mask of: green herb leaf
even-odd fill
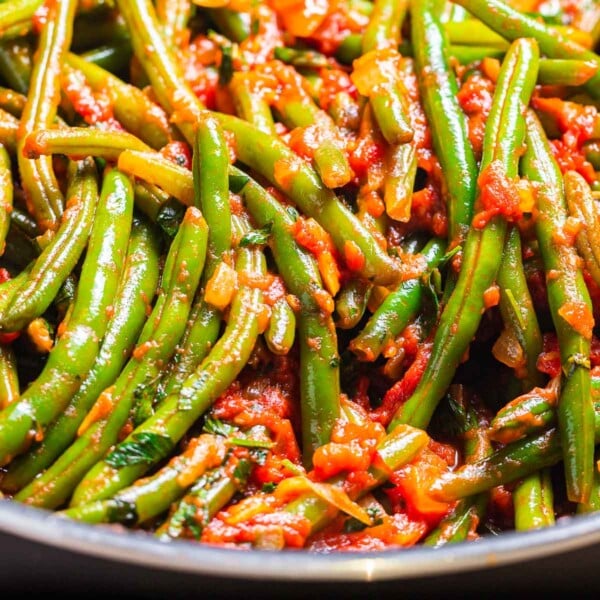
[[[243,236],[239,244],[242,247],[246,247],[252,245],[263,245],[267,243],[272,229],[272,223],[269,223],[262,228],[256,230],[252,230]]]
[[[235,194],[240,193],[248,182],[250,181],[250,177],[245,175],[237,174],[229,174],[229,187],[231,192]]]
[[[203,429],[204,432],[222,436],[227,438],[231,436],[238,431],[236,428],[218,419],[211,417],[207,417],[204,424]]]
[[[126,441],[121,443],[106,457],[105,461],[111,466],[115,468],[120,468],[137,464],[152,464],[165,457],[173,448],[173,443],[169,437],[151,432],[142,432],[137,434],[132,434],[132,441]]]
[[[174,237],[177,232],[186,210],[186,207],[178,201],[173,198],[171,198],[160,207],[156,220],[157,223],[166,234],[170,237]]]

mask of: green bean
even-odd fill
[[[9,113],[0,109],[0,144],[12,155],[16,154],[18,125],[18,120]]]
[[[411,216],[412,196],[417,170],[417,156],[416,145],[412,142],[388,147],[386,155],[387,174],[384,183],[384,191],[383,198],[387,215],[396,221],[408,222]]]
[[[206,357],[185,381],[178,392],[169,395],[161,403],[154,414],[132,431],[107,457],[95,464],[76,488],[71,499],[71,506],[85,504],[101,498],[110,498],[121,489],[132,483],[160,460],[166,457],[186,432],[238,375],[247,362],[258,335],[257,317],[261,309],[261,291],[248,285],[241,285],[233,299],[228,324],[223,334]],[[249,280],[264,273],[265,266],[262,252],[254,249],[240,249],[236,266]],[[142,462],[127,461],[127,453],[142,449],[146,458]],[[123,464],[115,459],[120,455],[124,457]]]
[[[250,36],[251,30],[250,14],[243,12],[235,11],[225,8],[209,9],[209,14],[211,18],[215,23],[220,32],[235,43],[240,43]]]
[[[556,421],[556,405],[558,393],[558,380],[554,379],[547,388],[535,387],[529,391],[513,399],[499,410],[491,421],[488,433],[491,439],[506,444],[524,438],[554,425]],[[592,389],[593,393],[600,382],[596,382]]]
[[[70,200],[59,230],[37,259],[30,275],[10,304],[0,311],[0,328],[5,331],[15,331],[23,328],[36,317],[41,316],[51,303],[61,285],[75,266],[86,246],[93,220],[98,194],[95,168],[93,162],[87,160],[71,166],[71,180],[67,193]]]
[[[485,307],[484,293],[493,283],[500,265],[507,224],[501,216],[495,216],[482,228],[472,227],[467,235],[461,269],[456,284],[444,308],[435,334],[433,351],[424,373],[414,393],[398,410],[392,421],[393,425],[403,421],[421,427],[427,425],[439,400],[453,377],[463,355],[476,331]],[[486,127],[480,171],[482,175],[493,168],[501,169],[505,177],[514,178],[518,172],[518,155],[522,149],[525,132],[525,125],[520,106],[527,105],[535,83],[537,68],[537,45],[529,40],[521,39],[512,44],[503,63]]]
[[[408,0],[392,1],[394,0],[375,0],[371,17],[362,37],[362,51],[365,53],[378,48],[388,47],[391,43],[396,45],[400,42],[402,24],[404,20],[409,4]]]
[[[21,119],[20,132],[29,132],[40,127],[53,125],[60,96],[60,76],[62,61],[71,42],[73,22],[77,3],[76,0],[65,0],[49,6],[45,24],[41,32],[33,68],[27,100]],[[64,201],[50,158],[42,158],[32,161],[23,154],[24,136],[18,140],[17,158],[22,182],[32,212],[41,228],[55,230],[59,227]]]
[[[18,401],[20,394],[20,387],[17,370],[16,358],[14,352],[9,344],[0,344],[0,410]]]
[[[97,459],[90,450],[92,439],[88,434],[75,439],[79,426],[101,392],[114,383],[130,355],[147,318],[149,305],[156,292],[158,281],[160,248],[156,229],[145,220],[135,217],[133,224],[126,257],[115,298],[113,314],[110,321],[97,359],[88,376],[66,410],[49,428],[42,442],[10,464],[2,484],[3,489],[20,490],[15,496],[17,500],[40,507],[56,508],[66,501],[79,481]]]
[[[245,72],[234,72],[229,86],[236,109],[236,114],[242,119],[251,123],[260,130],[270,135],[275,135],[276,131],[273,117],[269,104],[260,93],[255,90],[251,79]]]
[[[590,377],[591,325],[589,333],[585,329],[589,321],[593,321],[591,300],[578,262],[575,248],[569,245],[556,244],[556,240],[563,228],[567,217],[567,209],[562,175],[540,122],[532,111],[528,111],[526,116],[527,124],[527,150],[522,159],[522,170],[529,180],[537,184],[537,206],[540,216],[536,221],[536,233],[547,278],[548,300],[554,325],[558,336],[563,376],[559,401],[559,429],[563,438],[564,464],[568,497],[573,501],[585,502],[589,496],[593,475],[593,410],[590,391]],[[574,322],[573,313],[568,310],[576,308],[579,315]],[[555,272],[558,277],[547,276]]]
[[[315,172],[280,141],[262,132],[251,125],[235,117],[220,113],[215,115],[225,130],[234,134],[236,141],[236,147],[239,160],[262,175],[294,201],[303,213],[319,222],[331,235],[339,251],[344,255],[347,242],[352,241],[356,246],[364,258],[364,265],[358,273],[380,285],[392,284],[400,279],[401,266],[383,250],[373,236],[341,202],[332,191],[323,186]]]
[[[540,61],[540,66],[538,80],[540,84],[545,85],[579,86],[584,85],[595,75],[600,67],[600,62],[596,62],[587,60],[561,59],[545,59]]]
[[[271,308],[271,313],[268,327],[265,331],[264,336],[268,347],[274,354],[281,355],[288,354],[292,347],[295,339],[296,321],[295,313],[291,308],[285,298],[280,298]]]
[[[283,121],[289,129],[316,127],[320,133],[318,142],[313,149],[313,164],[323,183],[326,187],[332,189],[344,186],[352,180],[352,171],[343,148],[343,142],[333,121],[326,111],[320,109],[317,105],[304,90],[302,78],[293,68],[282,66],[277,72],[285,87],[290,86],[293,91],[292,94],[281,93],[275,102],[275,106]]]
[[[66,60],[67,64],[83,73],[87,81],[94,90],[98,91],[109,88],[114,99],[113,104],[114,115],[119,122],[123,124],[124,128],[154,149],[160,149],[173,139],[173,132],[163,111],[143,92],[134,86],[130,85],[98,66],[70,52]]]
[[[515,518],[515,530],[521,531],[551,526],[555,524],[554,505],[554,495],[550,470],[546,468],[539,473],[534,473],[524,478],[515,489],[513,493],[513,499]]]
[[[100,157],[109,161],[116,161],[124,150],[128,149],[142,151],[148,151],[150,148],[136,136],[125,132],[117,132],[110,130],[93,129],[88,127],[70,127],[66,129],[39,129],[33,131],[24,138],[23,151],[29,158],[35,159],[44,155],[63,154],[75,159],[87,156]]]
[[[159,0],[156,4],[156,10],[157,16],[163,27],[163,35],[168,40],[177,48],[187,36],[187,25],[193,11],[193,4],[191,0]]]
[[[299,248],[290,231],[294,219],[276,200],[254,181],[249,180],[241,192],[249,212],[261,227],[271,223],[271,246],[277,267],[290,292],[299,298],[301,308],[298,318],[298,340],[300,348],[300,398],[302,423],[303,457],[305,464],[310,465],[314,450],[330,440],[331,432],[340,410],[340,394],[339,361],[336,333],[330,310],[326,311],[323,307],[329,297],[323,289],[317,265],[312,257]]]
[[[343,285],[335,298],[335,310],[336,326],[341,329],[351,329],[357,326],[365,313],[372,290],[373,285],[361,279],[355,278]]]
[[[600,225],[600,216],[597,211],[590,187],[583,177],[574,171],[569,171],[564,174],[565,197],[570,215],[578,219],[582,225],[582,229],[578,233],[576,239],[576,246],[585,263],[586,268],[596,283],[600,283],[600,238],[598,234]]]
[[[25,108],[27,101],[27,97],[11,89],[3,87],[0,87],[0,107],[4,110],[12,115],[13,117],[20,118]]]
[[[26,235],[31,239],[35,238],[41,234],[37,224],[29,214],[15,206],[13,206],[10,212],[10,218],[11,226],[16,226]]]
[[[440,162],[448,196],[449,241],[453,244],[460,243],[464,240],[471,221],[476,194],[477,165],[472,147],[469,141],[466,119],[457,101],[458,89],[454,72],[450,67],[448,59],[447,38],[440,17],[444,4],[443,0],[427,0],[416,4],[411,14],[411,27],[413,47],[415,51],[415,63],[423,105],[431,131],[434,149]]]
[[[176,60],[172,51],[163,37],[153,4],[150,0],[117,0],[117,5],[131,33],[132,45],[135,55],[142,65],[152,85],[153,90],[158,100],[169,115],[177,113],[182,116],[177,121],[177,127],[190,144],[194,144],[196,122],[201,121],[206,111],[197,96],[185,82],[180,63]],[[152,48],[153,52],[147,52],[147,48]]]
[[[130,228],[133,203],[129,182],[119,174],[111,172],[105,175],[102,191],[91,234],[72,310],[65,330],[55,343],[43,371],[21,396],[20,401],[0,413],[0,462],[21,452],[31,444],[32,429],[39,439],[45,429],[62,411],[80,387],[83,380],[95,362],[108,322],[108,309],[113,302]]]
[[[210,117],[198,125],[193,153],[193,163],[192,182],[195,204],[203,213],[209,225],[207,262],[191,313],[189,323],[183,335],[177,354],[177,360],[172,362],[163,376],[161,386],[164,395],[169,395],[179,390],[182,384],[206,356],[219,336],[222,312],[204,300],[204,294],[207,283],[220,262],[228,257],[232,247],[232,221],[229,200],[229,155],[224,135],[218,123]]]
[[[10,225],[10,217],[13,207],[13,188],[11,162],[7,150],[0,143],[0,255],[4,254],[5,246],[5,241]]]
[[[500,0],[455,0],[456,3],[462,6],[497,33],[506,39],[513,40],[526,36],[534,39],[539,43],[540,52],[550,58],[561,59],[575,59],[594,62],[600,66],[600,57],[594,52],[588,50],[562,33],[560,31],[514,9]],[[586,82],[585,88],[590,95],[595,98],[600,97],[600,73],[597,73]]]
[[[19,289],[29,278],[33,265],[33,260],[31,263],[24,265],[24,268],[14,277],[0,284],[0,312],[2,312],[10,303]]]
[[[400,333],[416,315],[420,309],[423,295],[423,283],[421,278],[413,278],[402,283],[385,298],[357,336],[351,340],[349,347],[361,360],[372,362],[378,358],[386,344]],[[444,254],[446,245],[445,241],[435,237],[421,250],[428,271],[437,267]]]
[[[506,240],[501,264],[498,271],[497,282],[500,289],[500,310],[505,330],[518,343],[522,355],[517,359],[518,363],[515,367],[517,376],[522,380],[522,386],[525,391],[542,384],[542,375],[538,370],[536,364],[539,355],[542,351],[542,336],[531,296],[526,279],[522,263],[521,240],[519,230],[515,227],[511,227]]]
[[[4,35],[5,30],[17,27],[27,32],[30,26],[30,22],[36,11],[42,4],[44,0],[12,0],[10,3],[0,4],[0,31]]]
[[[600,472],[597,467],[594,471],[594,478],[589,500],[586,502],[577,504],[576,509],[576,514],[589,513],[600,509]],[[596,450],[595,457],[596,465],[600,459],[600,454]]]

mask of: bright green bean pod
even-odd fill
[[[0,312],[0,329],[7,331],[20,330],[35,318],[42,315],[51,303],[63,282],[73,269],[86,247],[94,216],[98,195],[95,166],[91,159],[72,165],[71,181],[67,191],[69,202],[58,231],[37,259],[28,279],[21,287],[9,305]]]
[[[378,48],[389,47],[390,43],[398,44],[400,40],[402,24],[408,9],[409,0],[375,0],[371,17],[362,37],[362,51],[365,53]]]
[[[433,350],[424,373],[414,393],[398,410],[392,420],[392,426],[403,421],[418,427],[426,427],[438,403],[454,376],[456,370],[478,327],[485,308],[484,293],[494,282],[501,260],[507,226],[503,216],[495,216],[481,228],[471,227],[465,243],[461,268],[456,284],[443,310],[435,333]],[[518,176],[518,160],[523,147],[525,135],[525,124],[522,107],[528,105],[536,81],[538,64],[538,50],[536,42],[528,39],[520,39],[512,44],[502,65],[493,99],[492,106],[486,126],[480,172],[495,168],[501,170],[504,176],[513,179]]]
[[[159,150],[173,139],[173,132],[166,116],[160,107],[155,103],[141,90],[124,82],[118,77],[73,53],[68,53],[66,63],[72,67],[81,71],[85,76],[86,80],[95,91],[109,89],[113,98],[113,109],[115,117],[124,127],[128,131],[154,149]]]
[[[0,413],[0,461],[22,452],[31,442],[32,432],[41,433],[62,411],[80,387],[96,359],[109,319],[109,308],[112,304],[117,287],[119,274],[122,268],[131,224],[133,202],[130,182],[117,172],[108,172],[105,176],[102,190],[73,305],[65,330],[57,339],[41,374],[25,391],[18,402]],[[91,177],[95,188],[95,178],[92,172]]]
[[[500,289],[500,302],[499,306],[505,328],[518,342],[523,354],[520,364],[516,367],[517,375],[522,381],[523,390],[526,391],[543,384],[543,376],[536,366],[537,360],[543,349],[542,336],[537,317],[523,268],[520,233],[516,227],[512,227],[507,236],[501,264],[498,271],[497,282]]]
[[[335,299],[335,323],[337,328],[344,329],[351,329],[358,325],[366,311],[368,303],[373,287],[370,283],[358,278],[353,278],[341,287]]]
[[[9,344],[0,344],[0,411],[19,400],[20,392],[20,388],[17,370],[16,358],[14,352]]]
[[[227,8],[217,8],[209,10],[210,17],[214,20],[220,32],[235,43],[240,43],[250,36],[251,32],[251,21],[249,13],[231,10]]]
[[[294,219],[278,201],[253,180],[249,180],[241,191],[248,211],[261,227],[271,223],[271,246],[277,267],[290,292],[299,298],[301,308],[298,318],[298,328],[297,335],[300,348],[300,399],[302,424],[303,456],[305,464],[310,464],[314,450],[330,440],[332,428],[340,413],[340,395],[339,362],[336,331],[331,315],[324,310],[323,306],[328,296],[322,287],[318,269],[315,260],[298,246],[290,230]]]
[[[156,4],[156,11],[158,19],[162,23],[163,35],[168,40],[176,47],[180,45],[186,39],[188,22],[193,12],[193,2],[190,0],[159,0]]]
[[[274,354],[281,355],[287,355],[294,344],[296,325],[296,317],[294,312],[289,305],[285,298],[281,298],[271,308],[271,314],[268,327],[265,331],[264,337],[268,347]]]
[[[177,126],[189,143],[193,145],[195,136],[195,124],[205,116],[205,110],[200,101],[185,81],[181,65],[163,36],[153,3],[149,0],[117,0],[117,5],[131,33],[131,41],[134,52],[144,69],[159,102],[170,115],[177,111],[185,117],[177,122]],[[147,48],[152,48],[153,52],[148,52]]]
[[[60,97],[60,77],[62,62],[71,42],[73,23],[77,4],[76,0],[65,0],[50,5],[44,26],[41,32],[33,68],[27,100],[21,119],[17,153],[19,169],[23,185],[30,208],[38,223],[44,230],[49,228],[55,230],[59,227],[64,201],[60,188],[53,170],[51,158],[42,158],[32,161],[23,154],[24,138],[26,134],[40,127],[53,126]]]
[[[30,158],[34,159],[45,155],[62,154],[75,158],[82,156],[100,157],[108,161],[116,161],[124,150],[149,151],[149,147],[137,137],[127,132],[118,132],[87,127],[71,127],[64,129],[39,129],[32,132],[25,138],[22,151]]]
[[[16,293],[20,288],[29,278],[34,263],[32,262],[25,266],[21,272],[11,279],[0,284],[0,312],[4,311],[8,305],[9,305]]]
[[[9,88],[0,87],[0,107],[15,117],[20,118],[25,108],[27,101],[27,97]]]
[[[218,122],[210,117],[198,125],[193,153],[193,165],[192,180],[194,199],[194,204],[201,209],[209,225],[207,262],[191,313],[189,323],[183,335],[177,354],[177,361],[172,361],[164,375],[161,385],[163,395],[169,395],[177,391],[185,380],[206,356],[220,333],[221,311],[204,300],[204,290],[217,265],[230,253],[233,242],[231,212],[229,201],[229,155],[224,135]]]
[[[466,119],[457,101],[458,89],[455,75],[449,64],[448,42],[440,16],[444,4],[444,0],[425,0],[414,5],[411,15],[411,29],[415,63],[423,105],[431,131],[434,149],[441,165],[448,195],[449,242],[456,243],[463,241],[470,226],[476,194],[477,164],[469,139]]]
[[[25,28],[25,32],[29,29],[31,20],[37,10],[42,4],[44,0],[13,0],[4,4],[0,4],[0,33],[4,33],[4,30],[10,29],[16,27],[21,28]]]
[[[522,170],[525,176],[537,185],[537,206],[539,213],[535,229],[547,278],[548,300],[553,321],[558,337],[563,375],[558,405],[559,429],[564,440],[563,445],[566,481],[568,496],[572,501],[587,502],[593,478],[594,428],[593,408],[590,389],[590,369],[591,329],[593,325],[592,304],[575,248],[570,245],[556,243],[557,239],[564,227],[567,217],[567,207],[562,174],[550,148],[545,132],[533,111],[528,111],[526,116],[527,124],[527,150],[522,159]],[[577,318],[573,318],[573,310],[577,311]],[[550,273],[556,273],[558,277],[550,277]]]
[[[402,331],[417,314],[421,306],[423,294],[423,283],[420,278],[413,278],[402,283],[386,297],[357,336],[351,340],[349,347],[360,359],[371,362],[377,359],[387,342],[399,335]],[[422,254],[425,261],[427,270],[435,269],[444,255],[447,242],[438,238],[434,238],[422,249]]]
[[[234,72],[229,86],[236,109],[237,115],[244,120],[249,122],[265,133],[272,135],[276,135],[276,131],[273,117],[269,104],[262,96],[259,91],[254,91],[252,82],[245,72]]]
[[[110,497],[139,478],[157,462],[166,457],[188,430],[238,375],[247,362],[258,336],[258,317],[262,304],[262,292],[247,285],[241,285],[232,302],[228,324],[223,334],[207,356],[185,381],[178,392],[169,395],[160,405],[152,416],[142,423],[106,457],[94,465],[76,489],[71,500],[71,507]],[[250,279],[263,274],[266,267],[262,252],[252,249],[240,249],[236,267]],[[115,460],[117,456],[147,448],[151,443],[152,451],[145,461],[126,464]]]
[[[513,491],[513,499],[515,519],[515,530],[522,531],[555,525],[554,502],[554,495],[550,470],[546,468],[538,473],[534,473],[524,478]]]
[[[10,217],[13,207],[13,188],[11,162],[6,148],[0,144],[0,255],[4,254],[6,236],[10,226]]]
[[[417,170],[417,156],[415,144],[411,142],[388,147],[386,158],[386,164],[388,168],[384,184],[383,200],[386,208],[387,215],[396,221],[408,222],[411,216],[412,198]]]
[[[147,318],[149,304],[155,294],[158,283],[160,248],[158,241],[158,231],[144,219],[136,218],[133,223],[127,254],[114,304],[114,312],[108,325],[105,337],[97,359],[88,376],[66,410],[49,428],[42,442],[32,448],[30,452],[12,462],[2,482],[3,490],[20,490],[14,498],[25,503],[47,508],[56,508],[66,501],[79,481],[96,460],[89,450],[91,438],[85,435],[75,439],[78,427],[101,392],[114,383],[130,355]]]
[[[210,272],[206,275],[211,276],[217,261],[224,259],[223,255],[231,249],[232,245],[231,214],[229,203],[229,182],[228,178],[229,156],[224,134],[218,121],[211,118],[207,118],[198,124],[196,139],[193,155],[193,168],[195,199],[195,205],[201,209],[210,226],[209,241]]]
[[[597,72],[600,67],[600,62],[569,59],[544,59],[540,61],[540,67],[538,79],[539,83],[543,85],[570,86],[580,86],[586,84]]]
[[[455,0],[455,2],[466,9],[484,23],[491,29],[506,39],[513,40],[526,36],[533,38],[537,41],[541,52],[550,58],[563,59],[575,59],[593,62],[600,65],[600,57],[594,52],[585,48],[562,33],[557,29],[542,22],[533,17],[522,13],[500,0]],[[585,88],[592,97],[600,98],[600,73],[597,73],[586,82]]]
[[[384,285],[396,282],[401,278],[401,267],[398,261],[389,256],[373,236],[349,209],[336,197],[334,193],[323,185],[317,175],[311,168],[280,141],[262,132],[251,125],[233,116],[219,113],[215,115],[225,130],[233,133],[236,139],[236,147],[239,160],[265,177],[275,186],[291,198],[305,215],[312,217],[330,233],[337,248],[343,256],[348,242],[354,243],[364,258],[364,265],[360,270],[360,274],[376,283]]]

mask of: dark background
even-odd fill
[[[144,568],[131,564],[116,563],[43,545],[0,533],[0,596],[6,598],[18,596],[48,598],[166,598],[173,600],[186,598],[210,600],[261,598],[303,599],[316,600],[322,598],[337,600],[356,598],[377,598],[399,600],[410,598],[513,598],[517,597],[538,598],[547,595],[564,598],[600,598],[600,545],[545,559],[492,569],[449,576],[406,579],[376,583],[316,583],[228,580]]]

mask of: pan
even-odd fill
[[[600,557],[600,513],[561,518],[554,527],[526,532],[511,532],[438,548],[417,547],[382,552],[321,554],[295,550],[277,552],[262,550],[243,551],[206,546],[187,541],[162,542],[145,533],[111,525],[89,525],[58,518],[50,512],[5,500],[0,502],[0,550],[4,589],[66,595],[79,594],[86,589],[125,594],[129,597],[187,597],[201,589],[210,591],[209,598],[252,597],[300,598],[312,593],[335,593],[335,597],[352,597],[398,591],[423,597],[466,597],[471,594],[488,597],[513,592],[569,591],[573,593],[600,589],[600,575],[596,566]]]

